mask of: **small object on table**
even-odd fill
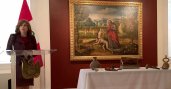
[[[162,66],[162,69],[169,69],[169,65],[168,61],[169,63],[169,59],[166,54],[164,58],[163,57],[163,62],[164,62]]]
[[[119,70],[115,69],[114,65],[113,65],[110,67],[105,68],[106,71],[117,71]]]
[[[97,67],[98,68],[100,68],[100,63],[101,62],[97,61],[97,57],[93,57],[93,59],[91,63],[90,64],[90,68],[93,70],[98,71]]]
[[[146,63],[145,68],[148,69],[149,67],[148,63],[147,65]]]
[[[150,68],[157,69],[161,69],[155,66],[149,66],[147,63],[145,67],[146,69]]]
[[[121,57],[120,64],[120,69],[138,69],[139,67],[139,62],[137,61],[140,61],[136,58],[125,57]]]

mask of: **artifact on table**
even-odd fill
[[[105,68],[106,71],[118,71],[120,69],[115,69],[115,66],[113,65],[110,67]]]
[[[168,61],[169,63],[169,59],[166,54],[164,58],[163,57],[163,62],[164,62],[162,66],[162,69],[169,69],[169,65]]]
[[[97,68],[100,68],[100,63],[101,62],[97,61],[97,57],[93,57],[92,62],[90,64],[90,68],[93,70],[97,70]]]
[[[141,66],[139,66],[139,61],[138,63],[139,60],[135,58],[123,57],[122,57],[120,61],[120,69],[137,69]]]
[[[145,66],[146,69],[152,68],[153,69],[161,69],[156,66],[149,66],[147,63]]]

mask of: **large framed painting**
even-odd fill
[[[142,3],[140,2],[122,2],[102,1],[98,1],[70,0],[69,3],[70,28],[70,57],[71,61],[80,61],[89,60],[93,58],[91,57],[97,57],[98,60],[117,60],[121,58],[121,57],[142,58],[143,54],[141,53],[143,52],[142,47],[143,46],[142,39],[143,32],[142,31],[142,13],[143,15],[142,8]]]

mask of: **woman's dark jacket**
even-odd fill
[[[26,37],[22,37],[19,35],[15,34],[11,34],[8,40],[7,47],[6,49],[9,50],[36,50],[37,48],[35,36],[31,35]],[[17,56],[16,59],[16,85],[19,86],[26,86],[33,85],[33,79],[24,79],[22,76],[21,67],[22,69],[22,62],[21,57],[23,56]]]

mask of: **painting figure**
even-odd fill
[[[106,41],[106,40],[102,38],[102,29],[100,29],[97,36],[98,36],[96,39],[96,43],[94,43],[94,45],[99,44],[97,45],[102,45],[103,50],[107,50],[106,49],[112,52],[112,51],[109,47],[108,41]]]
[[[109,48],[113,50],[115,49],[119,49],[120,48],[120,44],[118,38],[117,30],[115,24],[112,24],[114,23],[110,20],[108,20],[107,23],[107,36],[109,44]]]

